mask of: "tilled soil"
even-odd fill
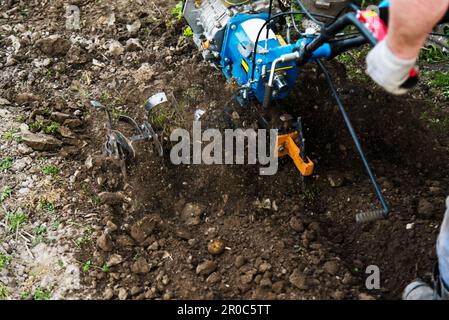
[[[195,47],[182,34],[184,24],[169,14],[176,1],[117,1],[76,1],[81,10],[81,31],[64,30],[64,1],[14,3],[7,10],[18,8],[0,19],[6,34],[2,38],[6,50],[0,53],[1,69],[0,96],[11,103],[4,108],[15,115],[25,114],[30,128],[34,110],[46,111],[33,115],[44,122],[56,112],[67,114],[83,123],[67,132],[59,130],[54,135],[64,143],[59,152],[46,155],[61,164],[64,190],[56,214],[61,215],[61,229],[76,228],[50,245],[70,247],[60,255],[74,255],[79,267],[80,286],[70,286],[70,294],[61,294],[55,297],[141,299],[398,299],[404,286],[416,277],[428,279],[436,259],[434,247],[449,184],[449,139],[446,128],[436,127],[424,116],[428,110],[440,110],[433,117],[448,115],[447,102],[424,83],[408,97],[389,97],[360,74],[347,76],[345,66],[337,62],[330,64],[331,72],[393,211],[389,219],[364,225],[356,224],[355,213],[378,208],[376,198],[324,79],[313,66],[305,69],[295,91],[285,104],[292,114],[303,116],[309,154],[316,164],[316,174],[305,185],[291,161],[282,159],[276,176],[259,176],[259,166],[239,166],[173,165],[169,159],[171,130],[178,127],[191,129],[195,110],[206,111],[201,119],[203,128],[258,128],[258,107],[240,108],[232,100],[232,93],[220,71],[203,62]],[[114,119],[123,112],[141,121],[144,117],[143,103],[150,95],[165,90],[170,102],[155,109],[151,119],[164,141],[165,156],[161,159],[147,142],[136,143],[137,157],[127,163],[127,180],[122,174],[121,164],[102,155],[105,137],[104,114],[89,107],[89,99],[98,99],[111,108]],[[366,289],[366,267],[377,265],[381,273],[381,290]],[[59,34],[68,51],[60,52],[36,43],[52,34]],[[5,276],[13,298],[19,298],[24,284],[12,282],[14,259]],[[212,254],[207,250],[211,242],[223,248]],[[16,53],[11,34],[20,39],[21,46]],[[7,170],[1,179],[4,185],[14,176]],[[42,153],[34,151],[30,171]],[[42,217],[33,214],[29,219],[37,226]],[[226,106],[236,110],[230,117],[222,112]],[[32,93],[40,97],[25,99],[22,93]],[[115,126],[131,134],[121,123],[114,121]],[[19,148],[19,141],[3,148]],[[14,246],[8,252],[14,257],[14,250],[25,250]],[[31,291],[44,284],[36,282]],[[6,233],[6,243],[14,238]],[[334,188],[329,181],[340,181]]]

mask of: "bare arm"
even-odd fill
[[[392,0],[390,7],[390,16],[389,27],[388,46],[393,53],[398,57],[402,59],[413,59],[417,57],[422,46],[423,46],[428,35],[436,24],[440,21],[448,9],[449,5],[449,0]]]

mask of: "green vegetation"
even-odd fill
[[[8,130],[10,131],[6,131],[3,135],[3,139],[7,141],[12,141],[14,137],[14,131],[12,130]]]
[[[46,199],[42,199],[39,201],[39,205],[38,207],[43,210],[47,211],[47,213],[52,214],[55,212],[55,205],[53,202]]]
[[[33,241],[33,245],[36,245],[42,242],[45,242],[45,236],[47,233],[47,229],[45,225],[40,225],[34,229],[34,233],[36,237]]]
[[[87,273],[88,272],[89,272],[92,267],[92,262],[90,259],[88,260],[84,263],[82,268],[83,272]]]
[[[179,1],[175,7],[171,9],[171,15],[179,21],[181,20],[183,16],[182,9],[183,6],[182,1]]]
[[[20,227],[23,224],[27,221],[27,215],[20,211],[14,211],[16,212],[8,213],[7,215],[8,227],[8,231],[11,232],[16,232]]]
[[[429,75],[431,79],[429,83],[431,87],[433,87],[441,90],[442,94],[447,98],[449,98],[449,72],[434,72],[429,74]]]
[[[5,157],[0,160],[0,171],[9,170],[12,166],[14,161],[12,157]]]
[[[30,131],[35,132],[37,132],[41,130],[42,128],[42,124],[40,122],[34,121],[36,122],[33,122],[28,125],[30,130]]]
[[[47,165],[43,167],[42,168],[42,172],[46,175],[50,175],[55,176],[59,174],[60,172],[59,168],[53,165]]]
[[[90,244],[92,241],[92,237],[93,231],[92,227],[86,227],[83,232],[83,235],[75,241],[75,245],[76,244],[78,248],[81,248],[83,246]]]
[[[61,126],[60,123],[53,121],[50,125],[45,128],[44,131],[47,134],[55,134],[60,127]]]
[[[436,63],[440,62],[447,61],[449,60],[449,53],[442,50],[439,46],[433,44],[431,45],[426,47],[421,50],[420,59],[425,61],[428,63]]]
[[[7,185],[6,187],[5,185],[1,193],[0,198],[0,202],[3,202],[11,196],[12,191],[12,187]]]
[[[107,273],[110,271],[109,266],[108,267],[107,263],[104,263],[102,267],[101,268],[102,272]]]
[[[4,300],[8,297],[9,293],[7,287],[1,284],[0,285],[0,300]]]
[[[10,263],[12,259],[12,257],[8,255],[2,254],[0,254],[0,271]]]
[[[49,300],[51,297],[51,290],[49,289],[45,289],[38,287],[35,291],[33,297],[34,300]]]
[[[307,185],[304,191],[305,200],[310,203],[314,202],[317,200],[319,192],[319,188],[315,185]]]
[[[187,38],[193,38],[193,31],[190,26],[188,26],[184,28],[183,31],[183,36]]]

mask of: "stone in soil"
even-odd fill
[[[133,264],[131,268],[131,270],[133,273],[140,274],[145,274],[149,272],[150,272],[150,266],[145,258],[141,257],[139,257]]]
[[[337,274],[339,270],[339,267],[336,261],[328,261],[324,264],[323,269],[324,271],[333,276]]]
[[[435,213],[435,209],[434,205],[427,200],[425,199],[421,199],[419,202],[417,210],[418,215],[424,218],[431,218]]]
[[[183,220],[187,226],[192,226],[199,225],[201,222],[201,216],[203,212],[203,208],[201,205],[193,203],[187,203],[182,211],[181,216]]]
[[[112,251],[113,247],[113,244],[111,239],[109,235],[105,233],[103,233],[97,240],[96,245],[102,250],[106,252]]]
[[[108,266],[111,267],[115,266],[122,263],[124,260],[122,256],[118,254],[112,254],[109,259],[107,263]]]
[[[208,275],[215,271],[217,269],[217,265],[214,261],[208,260],[206,260],[198,265],[196,269],[196,273],[199,275]]]
[[[59,35],[51,35],[51,36],[38,40],[35,45],[40,51],[49,56],[58,56],[65,55],[71,47],[71,44],[69,40],[65,39]]]
[[[344,182],[344,176],[341,174],[337,172],[332,172],[327,175],[327,178],[331,187],[336,188],[343,186]]]
[[[290,220],[289,224],[292,229],[296,232],[301,233],[304,231],[304,226],[302,222],[297,218],[296,217],[292,217]]]
[[[295,269],[293,273],[290,275],[289,279],[290,283],[299,289],[303,290],[307,290],[309,288],[307,284],[307,276],[302,273],[299,269]]]
[[[20,134],[22,141],[28,146],[37,151],[54,151],[62,146],[62,141],[51,136],[39,133],[24,132]]]
[[[136,241],[139,243],[142,243],[152,234],[156,227],[157,223],[156,219],[147,216],[135,223],[131,228],[131,237]]]
[[[121,192],[103,192],[98,195],[101,204],[106,204],[110,206],[114,206],[124,204],[122,203],[127,202],[130,200],[126,198],[126,196]]]

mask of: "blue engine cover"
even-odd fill
[[[238,86],[246,88],[249,96],[253,96],[260,102],[264,100],[265,84],[269,78],[273,61],[285,54],[291,53],[300,46],[305,41],[311,41],[311,38],[306,38],[300,39],[296,44],[287,44],[282,37],[275,35],[270,29],[270,36],[266,40],[266,29],[261,32],[258,48],[255,61],[256,61],[253,81],[250,81],[253,70],[253,53],[257,35],[268,17],[267,13],[259,14],[241,14],[234,17],[229,21],[224,38],[220,63],[225,76],[229,82],[234,83]],[[294,86],[299,73],[299,69],[295,61],[276,65],[276,72],[282,75],[289,89],[286,91],[274,93],[273,100],[283,99],[287,97],[290,91]],[[311,59],[320,58],[328,58],[331,54],[330,46],[326,44],[317,50]]]

